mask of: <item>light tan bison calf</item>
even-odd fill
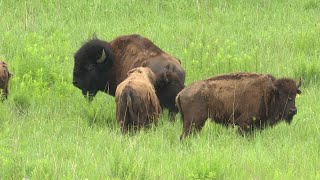
[[[234,125],[238,126],[241,133],[251,132],[255,128],[260,130],[267,126],[272,126],[283,120],[290,124],[294,115],[298,112],[295,103],[296,95],[302,92],[298,89],[301,85],[301,80],[298,84],[294,79],[287,78],[275,79],[272,75],[266,74],[244,73],[234,73],[221,75],[193,83],[182,90],[176,97],[176,102],[183,119],[183,132],[180,139],[183,139],[194,131],[200,131],[208,118],[220,124],[226,125]]]
[[[143,67],[139,67],[133,69],[128,72],[128,78],[127,78],[117,86],[115,95],[116,99],[116,117],[120,124],[122,132],[126,133],[130,127],[133,127],[135,130],[148,125],[154,121],[157,123],[158,117],[161,112],[161,109],[158,98],[157,98],[154,87],[155,80],[155,76],[151,69]]]
[[[7,99],[8,93],[8,86],[9,80],[12,75],[9,71],[8,68],[7,64],[5,62],[1,61],[0,62],[0,88],[2,92],[1,91],[2,98],[1,96],[2,101],[3,99]]]

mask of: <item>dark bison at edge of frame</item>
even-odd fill
[[[6,62],[0,61],[0,88],[2,92],[1,91],[2,97],[1,95],[1,100],[7,99],[9,91],[8,93],[8,87],[9,81],[11,77],[13,74],[8,70],[8,66]]]

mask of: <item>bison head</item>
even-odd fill
[[[74,86],[82,90],[82,94],[87,97],[88,95],[90,99],[100,90],[105,90],[106,81],[105,74],[108,68],[112,66],[113,59],[111,51],[108,43],[104,41],[97,39],[93,39],[84,44],[76,53],[74,56],[73,82]]]
[[[280,109],[280,118],[285,120],[288,124],[290,124],[292,120],[294,115],[297,113],[297,109],[295,105],[295,101],[296,95],[301,93],[302,92],[298,89],[302,84],[302,78],[297,84],[297,82],[291,79],[285,78],[281,78],[283,79],[276,80],[275,84],[274,84],[276,88],[276,93],[278,97],[278,101]]]

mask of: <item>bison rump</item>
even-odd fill
[[[118,85],[115,96],[116,96],[116,115],[119,122],[124,133],[127,131],[129,126],[133,126],[135,129],[149,125],[153,121],[157,122],[157,119],[161,111],[160,105],[153,86],[155,80],[155,76],[151,69],[143,67],[139,67],[133,69],[128,72],[128,78]]]
[[[135,89],[129,86],[126,86],[122,91],[120,96],[116,98],[116,116],[119,121],[121,128],[123,132],[127,132],[128,125],[129,126],[133,126],[135,129],[147,126],[155,120],[157,120],[158,117],[161,110],[159,104],[153,100],[149,99],[144,99],[149,95],[143,95]]]

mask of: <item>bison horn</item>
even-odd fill
[[[300,86],[301,87],[303,81],[304,80],[300,77],[299,81],[297,85],[297,90]]]
[[[106,54],[104,49],[103,48],[101,56],[97,61],[97,63],[103,63],[104,62],[106,58]]]

